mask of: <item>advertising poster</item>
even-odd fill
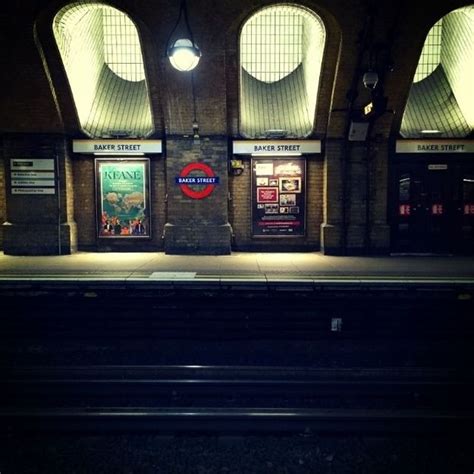
[[[129,160],[108,160],[96,159],[98,223],[98,235],[102,238],[139,238],[150,237],[149,188],[149,159]]]
[[[305,232],[305,172],[306,162],[305,158],[283,157],[279,158],[252,158],[252,235],[256,237],[277,237],[302,236]]]

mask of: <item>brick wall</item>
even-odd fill
[[[325,156],[323,172],[324,173],[323,186],[323,200],[324,204],[323,215],[323,222],[321,226],[321,247],[324,252],[332,254],[336,253],[340,253],[343,245],[343,223],[344,217],[343,198],[345,190],[344,185],[344,172],[345,142],[341,140],[333,140],[326,140],[325,149]]]
[[[226,138],[212,137],[202,137],[199,143],[195,144],[191,137],[174,137],[167,140],[166,153],[167,189],[168,193],[167,204],[167,223],[165,227],[164,238],[165,251],[170,254],[181,253],[216,254],[226,254],[230,252],[231,229],[228,220],[228,206],[227,202],[228,192],[227,165],[228,143]],[[210,195],[202,199],[193,199],[184,194],[175,180],[181,173],[184,167],[191,163],[203,163],[211,167],[215,175],[219,177],[219,183]],[[190,173],[190,175],[202,176],[202,172]],[[200,189],[194,185],[193,190]]]
[[[5,160],[2,153],[0,154],[0,250],[4,249],[3,248],[3,224],[6,219],[6,194],[5,171]],[[3,145],[2,148],[3,151]]]
[[[247,248],[252,245],[251,232],[251,208],[252,204],[251,191],[251,161],[249,156],[243,160],[244,170],[240,176],[233,176],[229,178],[229,190],[230,196],[229,217],[233,231],[233,241],[235,249],[242,249]]]
[[[4,251],[8,254],[55,254],[70,253],[76,249],[76,232],[74,218],[72,214],[70,173],[64,138],[60,136],[22,134],[5,136],[3,142],[3,151],[6,168],[6,220],[3,226],[4,238]],[[17,195],[11,194],[11,187],[10,160],[15,158],[50,159],[55,160],[55,167],[60,166],[56,171],[59,178],[59,185],[54,194],[40,195],[27,194],[23,195]]]
[[[74,189],[74,210],[78,231],[78,250],[95,251],[155,251],[163,248],[163,231],[165,220],[165,206],[166,194],[164,158],[157,155],[150,155],[150,194],[151,216],[151,239],[98,239],[97,234],[97,228],[95,160],[93,156],[87,155],[75,155],[72,160],[73,176],[72,181]]]
[[[229,181],[229,192],[230,196],[229,217],[233,232],[233,249],[240,250],[285,251],[290,250],[316,250],[320,248],[320,229],[323,219],[323,194],[324,188],[323,159],[315,155],[309,155],[306,162],[306,232],[304,237],[272,238],[252,237],[252,222],[251,163],[250,157],[243,158],[244,170],[240,176],[230,176]]]
[[[390,228],[388,224],[388,198],[389,178],[388,174],[389,166],[387,157],[390,156],[390,149],[386,141],[374,139],[368,151],[370,175],[369,204],[370,208],[369,221],[370,232],[367,252],[375,254],[388,253],[390,246]]]
[[[96,229],[95,192],[94,161],[93,157],[85,155],[74,156],[72,162],[74,189],[74,210],[78,231],[78,246],[79,250],[96,250],[97,246],[96,237],[97,232]]]
[[[255,10],[272,2],[265,0],[218,1],[198,0],[187,3],[195,39],[204,53],[194,75],[194,98],[190,74],[180,73],[171,68],[164,54],[165,44],[178,12],[177,1],[122,0],[114,5],[128,13],[137,26],[142,44],[156,138],[163,138],[165,149],[163,156],[151,159],[153,236],[145,249],[163,249],[169,252],[229,252],[232,226],[235,248],[276,249],[274,242],[258,247],[250,235],[250,172],[248,159],[242,176],[227,178],[227,162],[231,155],[229,142],[239,137],[239,34],[241,25]],[[389,245],[387,226],[387,194],[389,159],[394,139],[398,137],[401,118],[426,33],[438,18],[466,2],[450,0],[424,8],[421,0],[403,8],[397,0],[386,1],[377,13],[373,40],[378,44],[389,44],[392,28],[395,33],[390,52],[395,70],[385,74],[384,83],[389,108],[396,113],[383,115],[372,129],[370,150],[347,144],[348,94],[356,77],[355,107],[362,107],[369,97],[360,80],[360,68],[367,67],[367,57],[358,63],[359,38],[367,16],[366,3],[347,0],[305,0],[302,4],[314,10],[324,20],[327,35],[314,129],[311,137],[323,140],[322,158],[308,157],[307,236],[298,242],[304,249],[320,248],[329,253],[343,253],[345,243],[349,252],[386,251]],[[0,75],[0,130],[9,136],[24,134],[22,139],[7,138],[3,152],[4,159],[24,153],[28,156],[50,156],[53,144],[83,137],[70,89],[51,31],[51,21],[59,7],[55,2],[7,2],[2,9],[4,17],[3,34],[17,40],[3,43],[0,59],[4,74]],[[92,157],[73,157],[68,150],[62,153],[64,187],[61,192],[61,227],[67,229],[65,247],[74,248],[76,221],[78,247],[84,249],[135,249],[136,243],[119,247],[97,243],[95,224],[94,166]],[[18,226],[34,221],[37,230],[44,225],[51,230],[50,249],[54,249],[57,206],[52,198],[39,206],[46,214],[39,219],[36,204],[10,195],[0,170],[0,218]],[[193,161],[209,163],[219,174],[221,182],[212,195],[200,202],[184,197],[173,179],[186,164]],[[36,237],[11,233],[7,246],[22,242],[27,250]],[[199,146],[191,145],[192,122],[195,110],[202,138]]]

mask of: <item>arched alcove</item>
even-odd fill
[[[326,34],[323,22],[315,13],[301,6],[286,4],[264,7],[251,16],[243,25],[240,36],[240,134],[249,138],[260,138],[277,135],[283,137],[306,137],[313,132],[316,105]]]
[[[127,15],[117,9],[101,3],[81,3],[68,4],[58,12],[54,18],[53,25],[54,34],[70,85],[81,126],[84,132],[93,137],[146,137],[153,133],[153,123],[140,43],[136,27]]]
[[[474,80],[474,5],[455,10],[441,18],[430,30],[424,44],[403,117],[400,132],[404,138],[439,137],[465,137],[471,133],[474,128],[474,96],[472,92],[472,84]]]

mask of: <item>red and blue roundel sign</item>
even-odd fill
[[[203,163],[190,163],[182,169],[179,176],[175,177],[175,182],[179,185],[183,194],[193,199],[202,199],[208,197],[213,192],[216,185],[219,184],[219,177],[215,175],[211,167]],[[202,171],[206,176],[189,176],[192,171]],[[190,187],[194,185],[204,185],[204,189],[196,190]]]

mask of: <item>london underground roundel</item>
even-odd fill
[[[181,191],[187,196],[193,199],[203,199],[209,196],[214,190],[216,185],[219,184],[219,177],[214,175],[215,174],[211,167],[203,163],[190,163],[182,169],[178,177],[176,177],[176,182],[180,187]],[[204,173],[204,176],[189,176],[194,171],[200,171]],[[200,189],[193,189],[194,185],[205,186]]]

